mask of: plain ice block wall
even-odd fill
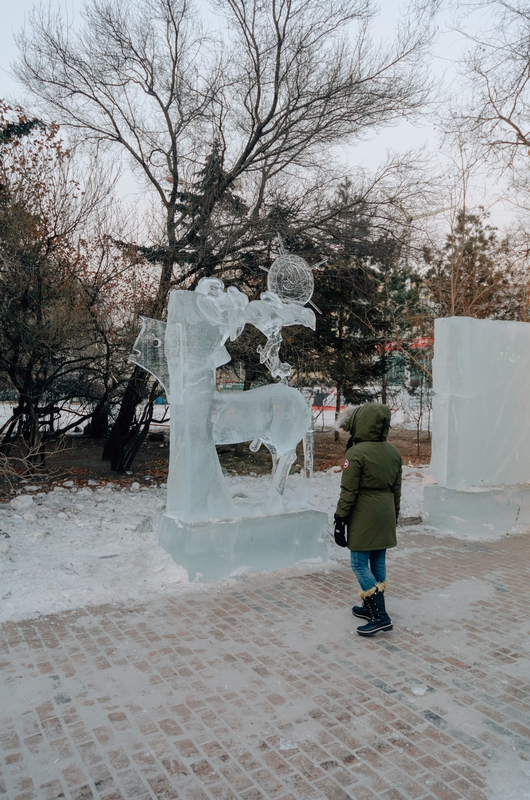
[[[254,518],[240,521],[185,525],[167,515],[162,516],[159,529],[159,543],[172,557],[176,563],[185,567],[191,581],[200,574],[205,581],[220,579],[240,570],[267,573],[279,568],[286,568],[307,559],[328,561],[325,539],[325,530],[328,523],[328,514],[312,510]]]
[[[440,487],[461,490],[476,487],[513,485],[530,482],[530,323],[481,320],[464,317],[436,319],[433,370],[434,385],[433,430],[431,470]]]
[[[475,539],[487,539],[511,532],[527,532],[530,527],[530,488],[523,485],[508,487],[494,487],[477,490],[457,491],[435,485],[424,486],[425,522],[427,526],[466,538]]]

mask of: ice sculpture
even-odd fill
[[[315,329],[315,314],[298,299],[284,298],[269,290],[252,302],[235,287],[225,288],[223,282],[215,278],[202,278],[194,291],[174,291],[170,294],[167,323],[145,319],[130,360],[153,373],[168,390],[171,405],[170,428],[170,461],[167,486],[167,506],[161,522],[159,541],[177,562],[196,574],[200,572],[206,578],[216,578],[242,567],[265,571],[290,564],[305,558],[326,557],[322,534],[328,516],[312,510],[308,502],[285,496],[286,480],[295,457],[298,443],[304,440],[306,473],[311,473],[312,443],[312,419],[307,401],[299,391],[286,385],[291,368],[279,359],[282,326],[299,324]],[[250,441],[254,451],[264,444],[272,453],[273,469],[269,490],[259,503],[235,503],[221,469],[215,445]],[[246,324],[251,324],[265,334],[268,342],[259,350],[261,359],[281,382],[240,393],[221,393],[216,391],[216,369],[231,360],[224,342],[238,338]],[[162,340],[165,364],[160,354]]]
[[[530,526],[530,356],[530,323],[483,320],[461,317],[453,317],[435,321],[433,432],[431,470],[438,484],[425,487],[424,495],[427,524],[473,537]]]
[[[162,321],[144,317],[140,317],[142,325],[140,333],[135,342],[133,354],[129,355],[129,361],[136,364],[152,374],[159,381],[167,396],[169,392],[169,377],[164,345],[166,324]]]

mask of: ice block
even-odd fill
[[[530,324],[521,322],[481,320],[464,317],[452,317],[435,320],[435,338],[433,368],[434,388],[432,451],[431,470],[439,486],[459,490],[474,487],[514,485],[530,481]]]

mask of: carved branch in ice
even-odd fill
[[[312,310],[295,304],[285,303],[273,292],[268,291],[261,294],[261,299],[250,303],[246,310],[246,317],[247,321],[267,336],[267,343],[258,347],[261,363],[265,363],[273,377],[279,377],[285,383],[291,372],[291,367],[288,363],[280,361],[279,352],[282,343],[281,328],[299,324],[314,330],[316,325],[315,315]]]
[[[273,377],[279,377],[282,382],[286,382],[291,373],[292,369],[290,364],[286,362],[280,362],[279,353],[282,341],[282,337],[279,331],[275,331],[273,334],[268,336],[266,345],[259,345],[257,351],[260,356],[260,363],[265,364]]]

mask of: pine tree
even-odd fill
[[[323,382],[336,387],[338,414],[342,397],[354,404],[377,398],[387,402],[387,386],[389,373],[403,367],[412,340],[417,334],[416,318],[419,312],[421,280],[401,259],[401,242],[386,232],[381,233],[373,221],[373,211],[363,199],[357,197],[350,181],[343,181],[329,210],[333,212],[325,230],[321,232],[319,244],[321,251],[329,255],[329,261],[324,270],[316,274],[315,302],[322,312],[318,319],[317,333],[311,337],[312,354],[311,369]]]

